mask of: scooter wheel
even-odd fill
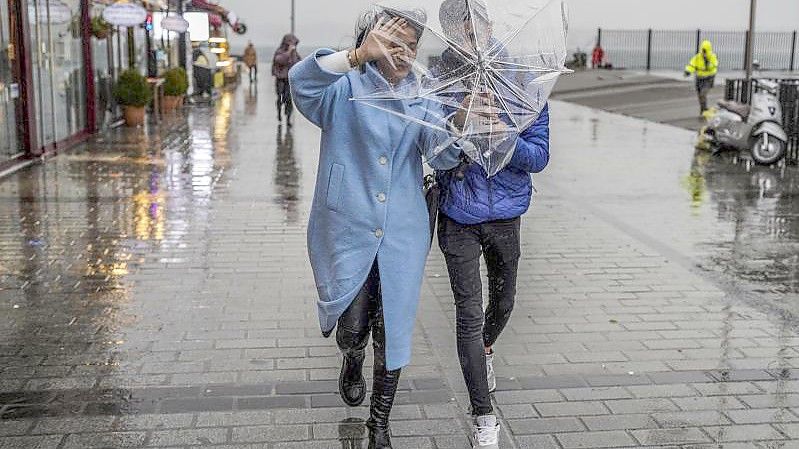
[[[786,143],[766,133],[764,133],[752,139],[751,152],[753,159],[757,164],[764,165],[771,165],[781,160],[785,155]]]

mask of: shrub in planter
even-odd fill
[[[124,107],[125,122],[129,126],[138,126],[144,123],[144,107],[150,102],[152,95],[150,88],[145,77],[134,69],[129,69],[121,73],[114,88],[114,95],[118,103]]]
[[[173,110],[182,104],[184,96],[188,90],[189,82],[186,71],[183,68],[178,67],[167,70],[164,74],[164,95],[163,110],[168,111]]]
[[[104,20],[101,16],[96,16],[91,19],[91,30],[94,37],[101,40],[107,38],[111,31],[112,27],[109,23]]]

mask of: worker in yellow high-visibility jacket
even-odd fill
[[[686,78],[692,74],[696,74],[696,87],[700,104],[701,114],[707,110],[707,97],[708,93],[713,87],[719,64],[717,55],[713,51],[712,45],[710,41],[704,40],[701,44],[699,53],[693,56],[684,71]]]

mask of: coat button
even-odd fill
[[[382,203],[383,203],[386,201],[387,197],[385,193],[381,193],[377,194],[377,200]]]
[[[384,234],[384,231],[381,229],[379,228],[374,231],[375,238],[382,238]]]
[[[382,165],[386,165],[388,162],[388,158],[385,156],[380,156],[378,160],[379,164]]]

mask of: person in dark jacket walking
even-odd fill
[[[272,73],[276,80],[277,105],[278,120],[282,122],[284,113],[285,113],[287,125],[292,126],[291,117],[293,110],[293,106],[289,83],[289,70],[302,59],[297,51],[297,47],[299,40],[292,34],[286,34],[283,38],[280,46],[276,51],[273,58]]]
[[[439,245],[445,257],[456,306],[458,355],[469,395],[474,422],[474,448],[498,448],[498,427],[489,395],[496,387],[493,365],[494,345],[508,322],[514,306],[520,250],[520,217],[529,209],[533,190],[531,174],[542,171],[549,163],[549,113],[546,105],[537,120],[518,137],[514,153],[508,165],[490,178],[482,167],[463,156],[465,162],[457,169],[436,172],[436,179],[440,189],[438,232]],[[473,23],[483,23],[484,28],[491,28],[488,14],[480,0],[470,0],[468,9],[465,0],[447,0],[442,4],[439,16],[445,31],[474,35],[470,31]],[[487,265],[489,292],[488,306],[484,312],[480,267],[481,254]],[[454,125],[462,128],[463,114],[455,114]],[[451,53],[441,58],[451,70]],[[463,28],[453,31],[452,23],[460,23]],[[502,117],[492,117],[498,123]],[[464,105],[471,100],[467,96]]]

